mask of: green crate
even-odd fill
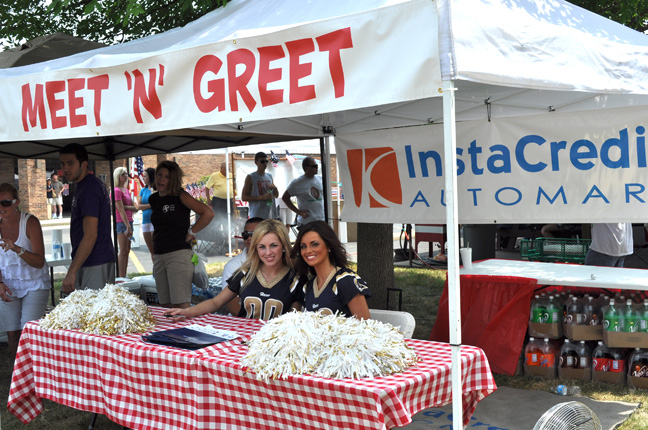
[[[525,239],[520,241],[521,258],[531,261],[552,262],[562,262],[583,264],[588,250],[591,243],[590,239],[541,238],[535,239]]]

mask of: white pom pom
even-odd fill
[[[146,304],[136,296],[118,285],[106,284],[105,288],[98,290],[79,290],[75,291],[61,301],[40,323],[41,327],[45,329],[76,329],[88,333],[111,335],[145,332],[155,325],[155,320]]]
[[[335,315],[307,312],[291,312],[269,321],[248,342],[249,351],[242,360],[242,364],[255,372],[260,380],[281,378],[285,379],[288,375],[311,374],[331,378],[357,378],[381,376],[402,371],[416,363],[418,359],[414,351],[405,344],[403,336],[392,326],[375,320],[361,320]]]

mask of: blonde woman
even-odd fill
[[[126,168],[122,167],[118,167],[114,170],[113,177],[115,186],[114,191],[116,215],[118,248],[119,246],[118,257],[118,267],[119,277],[125,277],[127,273],[128,259],[131,247],[131,239],[133,235],[133,213],[138,210],[137,202],[133,201],[129,191],[126,187],[128,182],[128,174]]]
[[[248,256],[239,270],[235,272],[227,282],[227,286],[215,297],[188,309],[173,309],[169,311],[170,316],[188,318],[215,312],[238,296],[242,305],[238,317],[268,320],[294,309],[298,311],[301,307],[300,302],[301,287],[290,257],[291,248],[287,229],[285,225],[277,220],[268,219],[259,223],[254,230]]]

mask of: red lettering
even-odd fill
[[[64,100],[55,98],[57,94],[65,91],[65,81],[51,81],[45,83],[45,89],[51,118],[52,128],[55,129],[65,127],[67,124],[67,118],[64,116],[57,116],[57,112],[64,109]]]
[[[316,38],[320,51],[329,51],[329,67],[334,88],[335,98],[343,97],[345,90],[345,78],[340,53],[340,49],[348,49],[353,47],[353,45],[350,28],[347,27],[321,36]]]
[[[312,39],[308,38],[287,42],[286,43],[290,58],[289,66],[290,86],[290,91],[289,102],[292,104],[312,99],[316,97],[314,85],[310,85],[299,87],[299,80],[311,74],[312,70],[312,63],[300,63],[300,57],[314,51],[314,43]]]
[[[132,73],[134,77],[134,84],[133,89],[134,93],[133,98],[133,109],[136,120],[139,123],[143,123],[140,108],[140,103],[155,119],[159,119],[162,115],[162,107],[156,89],[157,73],[156,69],[149,69],[149,76],[148,89],[142,73],[138,70],[134,70]]]
[[[105,74],[103,75],[96,76],[88,79],[88,89],[94,91],[94,114],[95,122],[96,126],[101,126],[101,120],[100,115],[102,102],[102,91],[109,88],[109,75]]]
[[[270,68],[271,61],[286,57],[283,48],[279,45],[263,47],[258,49],[260,55],[259,66],[259,90],[262,107],[265,107],[283,102],[283,89],[268,90],[267,88],[269,83],[280,81],[282,77],[282,68]]]
[[[36,127],[38,121],[40,118],[40,127],[44,130],[47,126],[47,121],[43,93],[43,85],[39,84],[35,85],[35,95],[32,104],[32,97],[29,83],[21,86],[22,92],[22,117],[23,127],[25,132],[29,132],[29,126]]]
[[[232,111],[238,111],[238,99],[237,94],[240,94],[249,111],[252,112],[256,103],[247,86],[253,75],[256,63],[255,56],[250,50],[244,49],[239,49],[231,52],[227,55],[229,96],[230,100],[230,106]],[[237,77],[236,70],[239,64],[245,66],[245,70]]]
[[[68,79],[68,91],[69,113],[70,125],[72,128],[81,126],[85,126],[87,122],[85,114],[77,114],[76,111],[84,106],[83,99],[84,98],[76,96],[77,91],[82,90],[85,86],[85,79],[76,78],[78,79]]]
[[[217,108],[219,112],[225,110],[225,84],[224,79],[209,80],[207,84],[207,89],[212,94],[209,98],[204,98],[201,93],[201,85],[203,77],[206,73],[211,72],[216,75],[222,67],[223,63],[219,58],[213,55],[207,55],[200,58],[195,66],[193,78],[193,87],[194,99],[199,110],[204,113],[208,113]]]

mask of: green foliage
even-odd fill
[[[0,9],[0,40],[6,47],[13,47],[33,38],[56,32],[63,32],[90,40],[107,44],[114,44],[162,32],[174,28],[183,26],[217,8],[226,5],[227,0],[50,0],[13,0]],[[571,0],[572,3],[642,32],[648,30],[648,0]]]
[[[621,1],[615,0],[569,0],[574,4],[641,32],[646,32],[648,29],[648,0],[625,0]]]
[[[6,46],[13,47],[33,38],[56,32],[63,32],[90,40],[108,44],[113,44],[158,33],[184,25],[227,3],[227,0],[52,0],[51,3],[45,0],[14,0],[0,10],[0,36]]]

